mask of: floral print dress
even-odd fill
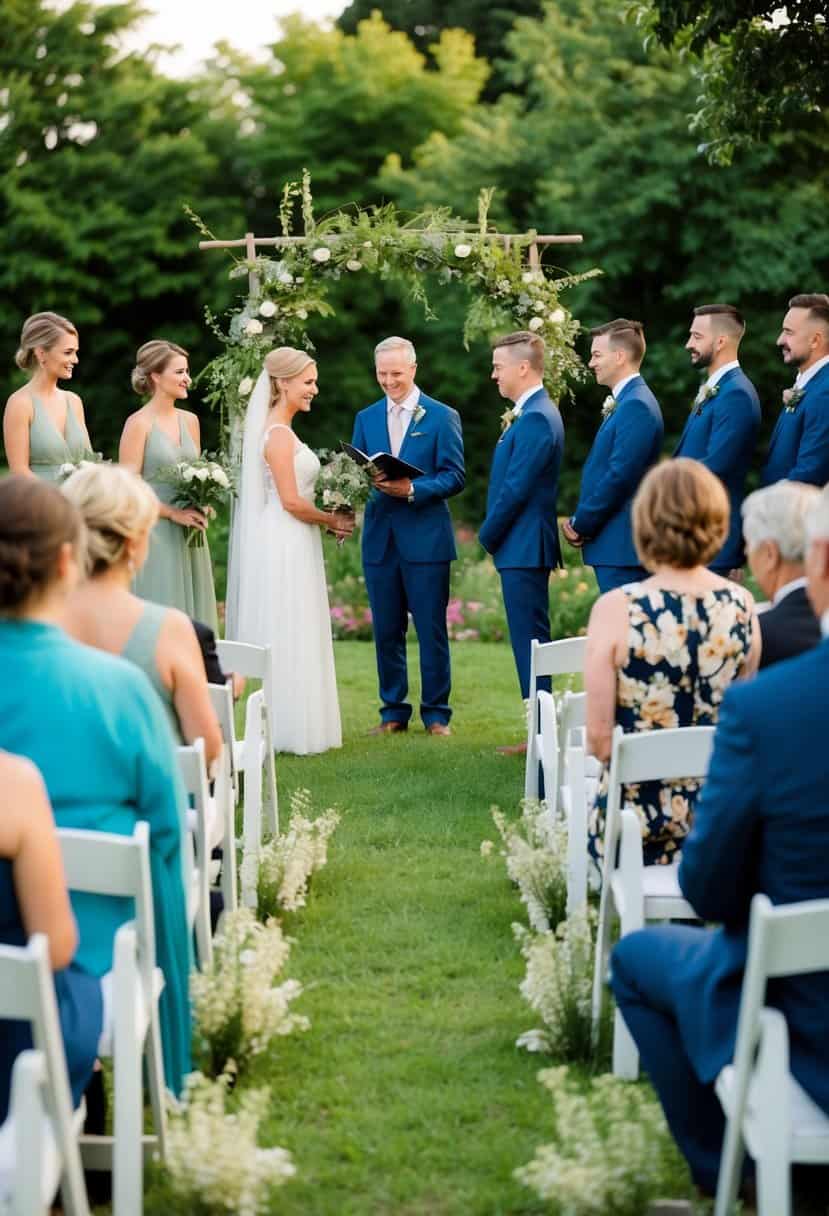
[[[748,594],[736,584],[699,595],[659,589],[646,589],[638,582],[623,588],[628,599],[629,639],[627,659],[617,674],[616,722],[627,733],[696,725],[715,725],[724,692],[745,666],[752,639],[752,614]],[[682,843],[690,830],[699,783],[698,779],[676,782],[648,782],[624,787],[622,805],[635,811],[641,820],[645,864],[678,864]],[[604,767],[588,829],[588,849],[598,863],[602,857],[609,770]]]

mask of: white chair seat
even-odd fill
[[[789,1139],[789,1158],[802,1163],[824,1163],[829,1155],[829,1117],[811,1098],[793,1076],[788,1075],[788,1101],[791,1114],[791,1125]],[[755,1126],[758,1115],[758,1105],[761,1100],[758,1085],[754,1082],[749,1085],[744,1130],[749,1153],[754,1157],[759,1156],[759,1137]],[[732,1115],[735,1078],[735,1067],[730,1063],[720,1073],[716,1082],[716,1092],[727,1116]]]

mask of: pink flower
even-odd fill
[[[464,619],[461,600],[457,598],[449,599],[446,614],[446,620],[448,625],[453,625],[462,624]]]
[[[330,608],[330,616],[335,621],[342,621],[345,616],[345,610],[341,605],[336,605]]]
[[[372,613],[370,608],[367,607],[363,609],[362,618],[363,622],[371,624],[373,620]]]
[[[471,612],[477,612],[481,610],[483,606],[482,602],[474,601],[467,601],[466,606],[467,610]]]

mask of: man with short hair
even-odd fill
[[[722,1068],[733,1060],[742,981],[746,962],[750,903],[755,893],[764,892],[774,905],[829,898],[829,748],[825,747],[829,692],[829,487],[807,519],[808,548],[806,564],[809,597],[822,625],[823,639],[817,647],[727,689],[721,705],[709,771],[696,805],[693,827],[683,846],[678,878],[684,895],[702,921],[717,923],[717,929],[670,925],[646,928],[622,937],[611,957],[611,983],[618,1005],[661,1102],[672,1133],[688,1161],[694,1181],[709,1194],[715,1192],[725,1123],[714,1085]],[[789,1029],[790,1070],[814,1102],[829,1114],[829,1037],[826,1032],[829,1003],[829,970],[771,983],[765,1002],[783,1011]]]
[[[502,415],[502,434],[495,446],[488,489],[486,517],[479,530],[479,542],[492,555],[500,576],[510,636],[522,697],[526,700],[529,695],[531,641],[550,642],[548,583],[551,569],[562,563],[557,527],[557,491],[564,444],[564,429],[560,414],[543,387],[544,340],[530,331],[519,331],[500,338],[493,345],[492,374],[501,395],[515,404]]]
[[[585,562],[593,566],[601,593],[646,577],[634,547],[631,518],[631,502],[645,473],[658,459],[665,429],[659,404],[639,371],[646,349],[642,323],[625,319],[617,319],[592,330],[590,366],[598,382],[611,390],[602,408],[602,421],[583,469],[579,501],[573,517],[561,526],[565,538],[571,545],[582,548]]]
[[[707,377],[697,393],[678,445],[672,455],[697,459],[722,481],[729,495],[730,507],[730,528],[723,547],[711,563],[712,570],[725,576],[742,567],[745,555],[742,535],[740,510],[761,420],[759,399],[754,386],[739,366],[738,349],[745,331],[745,323],[737,309],[727,303],[699,306],[694,311],[686,346],[694,366],[707,371]]]
[[[406,731],[413,707],[408,703],[406,635],[411,614],[419,641],[421,680],[421,718],[429,735],[449,735],[451,671],[446,612],[448,603],[450,563],[457,557],[452,522],[446,500],[464,489],[465,475],[461,421],[456,410],[423,394],[414,382],[417,368],[415,348],[407,339],[394,336],[379,342],[375,350],[375,371],[385,396],[356,415],[352,444],[369,455],[388,451],[424,471],[422,476],[393,480],[376,477],[376,491],[366,506],[362,539],[364,574],[372,615],[381,702],[381,722],[371,733],[383,735]]]
[[[809,483],[821,487],[829,481],[829,294],[814,293],[796,295],[790,301],[777,342],[782,352],[784,362],[798,368],[794,385],[783,393],[783,407],[772,435],[767,460],[762,473],[762,484],[766,485],[785,479]]]

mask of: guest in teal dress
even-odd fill
[[[102,1026],[102,999],[100,982],[72,962],[79,938],[66,886],[60,851],[48,798],[39,772],[26,760],[0,751],[0,944],[23,947],[34,933],[44,933],[49,940],[49,958],[54,971],[55,993],[74,1105],[78,1105],[92,1075]],[[0,1124],[7,1117],[13,1064],[18,1054],[32,1046],[31,1026],[19,1021],[0,1020]]]
[[[79,395],[58,389],[58,381],[71,378],[78,359],[78,334],[72,322],[54,313],[44,312],[29,317],[23,327],[16,362],[20,369],[31,373],[29,382],[10,396],[5,407],[3,423],[5,452],[11,472],[37,475],[46,481],[60,480],[62,465],[74,464],[93,455]]]
[[[131,835],[138,819],[148,821],[158,964],[166,977],[160,1009],[166,1080],[176,1093],[190,1067],[190,1012],[188,988],[190,941],[186,915],[183,861],[184,805],[170,729],[160,702],[144,673],[125,660],[74,642],[58,625],[68,593],[75,587],[83,559],[83,525],[77,510],[58,489],[31,478],[11,475],[0,484],[0,747],[31,759],[42,772],[58,826]],[[90,975],[100,977],[111,969],[114,938],[118,927],[132,916],[131,901],[74,893],[72,901],[81,939],[74,963]]]
[[[120,439],[119,462],[146,478],[160,500],[160,518],[153,531],[148,558],[134,580],[134,590],[141,598],[178,608],[191,617],[217,628],[215,591],[208,544],[189,548],[186,542],[189,528],[207,529],[207,521],[202,511],[171,505],[175,490],[158,475],[178,462],[196,459],[200,454],[200,428],[196,414],[176,407],[176,401],[187,399],[190,382],[187,352],[178,345],[160,339],[145,343],[138,351],[132,377],[133,390],[150,400],[127,419]]]

